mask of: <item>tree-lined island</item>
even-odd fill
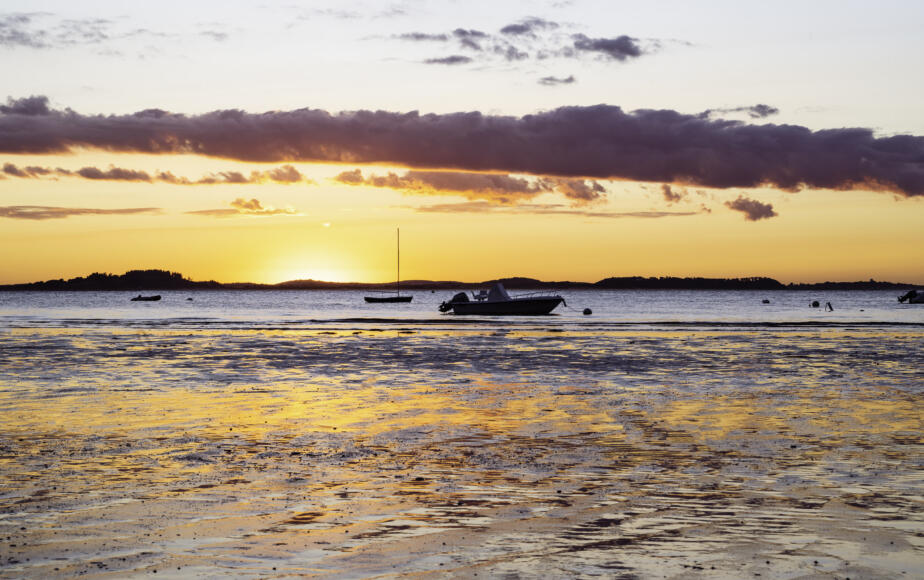
[[[891,290],[916,286],[912,284],[870,280],[853,282],[783,283],[768,277],[722,278],[685,277],[609,277],[593,283],[565,281],[548,282],[526,277],[513,277],[477,282],[410,280],[400,282],[403,290],[441,290],[475,286],[487,286],[498,280],[510,289],[603,289],[626,290]],[[156,269],[132,270],[120,275],[105,273],[94,273],[89,276],[0,286],[0,291],[133,291],[156,290],[387,290],[394,288],[394,283],[330,282],[307,279],[268,284],[243,282],[235,283],[221,283],[214,281],[193,281],[176,272]]]

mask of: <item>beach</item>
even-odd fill
[[[122,322],[117,324],[17,322],[0,333],[0,538],[0,577],[20,577],[366,577],[915,578],[924,570],[921,415],[924,370],[912,360],[924,342],[924,327],[918,324],[571,324],[553,317],[534,322],[444,323],[432,324],[404,320],[297,325]]]

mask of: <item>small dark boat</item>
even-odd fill
[[[410,295],[401,296],[400,291],[400,228],[397,231],[397,262],[396,291],[393,295],[385,293],[380,296],[365,296],[364,299],[366,303],[410,303],[414,297]]]
[[[471,301],[464,292],[457,293],[451,300],[442,303],[438,309],[442,312],[447,312],[451,310],[455,315],[547,315],[556,307],[564,302],[564,298],[559,295],[551,295],[539,293],[533,293],[511,297],[501,283],[497,282],[489,291],[482,290],[477,293],[473,293]]]
[[[403,296],[399,295],[392,296],[367,296],[363,299],[368,303],[408,303],[412,301],[413,295],[407,295]]]
[[[147,296],[139,295],[131,299],[131,301],[161,301],[161,295],[155,295]]]

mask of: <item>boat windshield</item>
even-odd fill
[[[511,298],[502,284],[498,282],[492,287],[488,293],[488,301],[507,301],[511,300]]]

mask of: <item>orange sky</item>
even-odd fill
[[[197,280],[275,282],[307,278],[336,281],[387,282],[395,278],[395,227],[402,231],[402,278],[474,281],[514,275],[550,280],[594,281],[610,276],[695,276],[718,277],[769,276],[784,282],[874,279],[924,283],[924,268],[915,253],[904,250],[914,245],[920,230],[921,202],[876,192],[815,190],[792,193],[766,189],[746,192],[772,206],[777,216],[752,222],[727,205],[745,190],[673,187],[684,198],[669,203],[660,185],[602,180],[605,191],[593,202],[575,202],[556,192],[547,192],[518,203],[485,203],[494,192],[411,191],[338,182],[335,178],[353,165],[293,164],[300,181],[197,185],[86,179],[72,176],[8,177],[0,182],[0,194],[8,207],[35,205],[62,208],[152,208],[148,213],[83,215],[44,219],[3,219],[0,241],[6,250],[0,257],[0,283],[13,283],[82,276],[96,271],[118,273],[137,268],[164,268]],[[87,152],[65,156],[4,156],[17,167],[55,167],[75,171],[83,167],[128,168],[153,175],[169,166],[173,174],[193,180],[235,171],[246,176],[269,173],[280,164],[248,164],[189,156],[122,155]],[[403,174],[401,167],[362,167],[363,175]],[[220,209],[227,214],[188,213]]]
[[[619,0],[387,3],[322,0],[311,2],[125,4],[112,1],[8,0],[0,11],[0,67],[4,72],[0,122],[0,283],[18,283],[151,267],[176,271],[194,280],[274,282],[303,278],[384,283],[394,279],[394,231],[402,228],[401,278],[476,281],[508,276],[593,282],[609,276],[769,276],[784,282],[883,280],[924,285],[924,263],[918,250],[924,217],[924,75],[908,73],[924,68],[923,3],[906,0],[815,2],[780,0],[773,9],[723,1],[642,3]]]

